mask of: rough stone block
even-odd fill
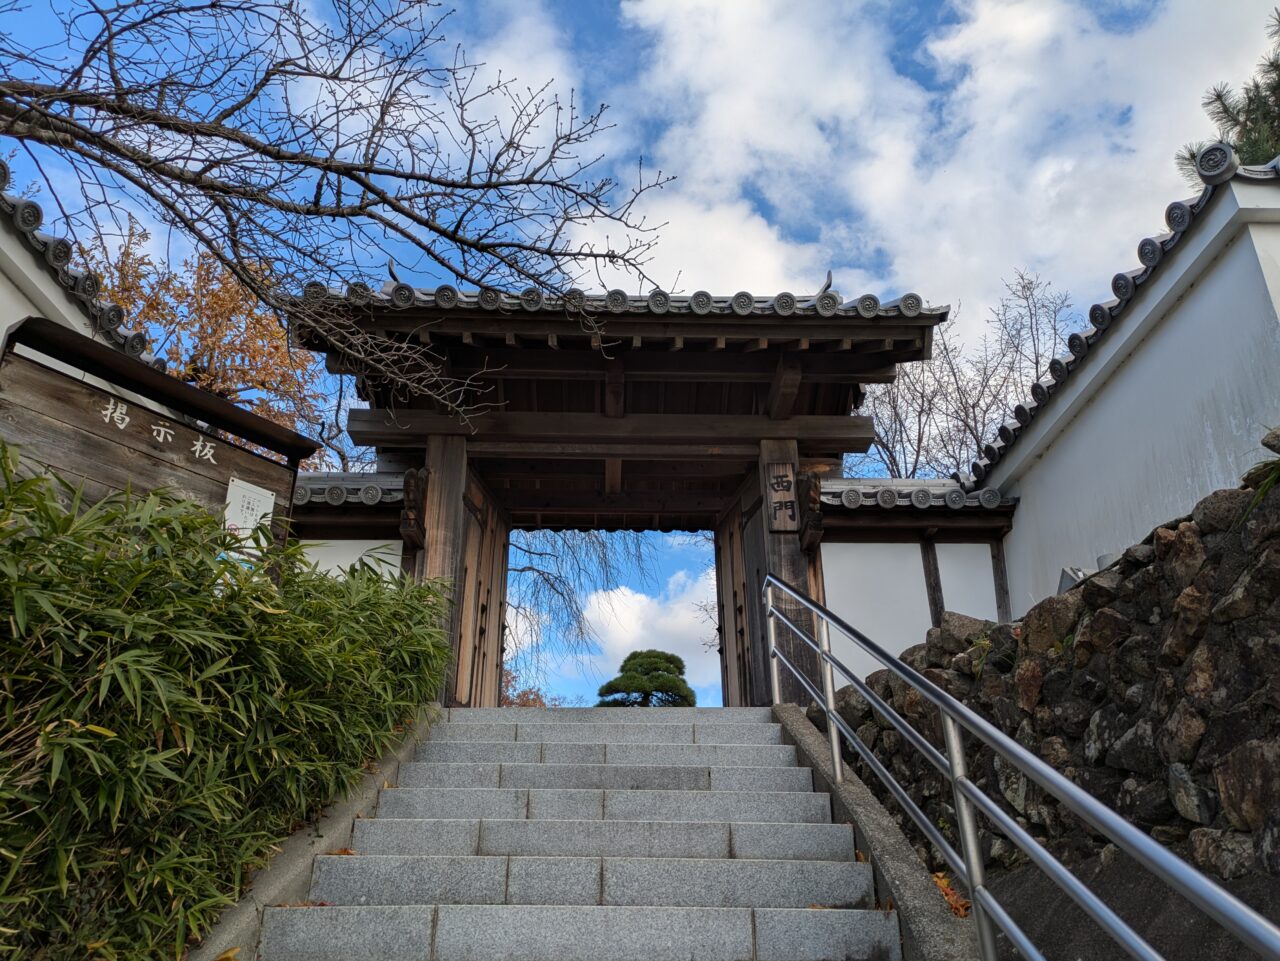
[[[314,862],[311,901],[339,905],[502,904],[505,899],[507,867],[507,858],[470,856],[458,857],[353,855],[317,857]]]
[[[542,760],[542,745],[534,743],[518,743],[509,740],[496,742],[438,741],[427,741],[418,746],[415,757],[416,761],[427,763],[532,763]]]
[[[411,762],[402,765],[399,770],[398,787],[468,787],[495,788],[500,786],[499,779],[500,764],[494,763],[439,762],[428,764]]]
[[[655,789],[706,790],[711,786],[708,768],[681,766],[540,763],[530,764],[502,765],[499,783],[504,787],[603,789]]]
[[[264,914],[259,952],[261,961],[428,961],[430,955],[433,908],[426,907],[368,906],[364,907],[320,907],[267,908]]]
[[[540,758],[534,759],[546,763],[579,764],[601,764],[606,762],[607,745],[600,743],[554,742],[541,744]]]
[[[789,909],[758,909],[754,912],[756,935],[756,961],[901,961],[900,938],[896,916],[892,912]]]
[[[506,903],[516,905],[596,905],[600,903],[601,885],[601,859],[589,857],[557,857],[516,857],[510,859]]]
[[[712,767],[710,771],[710,791],[727,791],[810,792],[814,788],[812,773],[808,768],[748,767]]]
[[[733,857],[750,859],[779,860],[793,859],[806,860],[854,861],[855,857],[854,835],[848,824],[793,824],[740,822],[730,825]]]
[[[379,796],[377,816],[391,818],[433,818],[458,819],[495,817],[500,818],[524,818],[528,803],[527,791],[521,789],[415,788],[384,789]]]
[[[693,743],[718,744],[782,744],[781,725],[752,723],[743,724],[725,723],[696,723],[693,727]]]
[[[599,743],[633,743],[662,744],[693,743],[693,724],[618,723],[592,722],[574,724],[558,723],[519,723],[514,738],[520,741]],[[482,727],[482,725],[458,725],[459,728]]]
[[[605,791],[604,818],[612,820],[752,821],[757,822],[830,823],[830,805],[828,795],[785,792],[771,793],[633,791]]]
[[[794,766],[796,762],[795,747],[783,744],[741,745],[702,744],[610,744],[605,746],[607,763],[715,766]],[[549,752],[553,745],[546,745]]]
[[[603,867],[603,903],[610,905],[660,905],[698,907],[810,907],[849,908],[866,906],[872,897],[870,865],[847,862],[786,860],[776,861],[713,859],[668,859],[605,859]]]
[[[479,843],[481,819],[431,820],[383,818],[362,818],[355,820],[351,847],[360,855],[470,855],[480,853]]]
[[[720,909],[623,907],[484,906],[440,906],[435,933],[436,961],[636,961],[641,957],[648,961],[741,961],[752,957],[751,917],[748,909]]]
[[[517,723],[482,723],[458,724],[447,723],[434,725],[430,732],[430,741],[516,741]],[[521,740],[538,740],[535,738],[521,738]]]
[[[604,809],[604,791],[584,789],[534,789],[529,791],[528,817],[532,819],[575,820],[586,820],[603,818]]]
[[[483,820],[479,833],[479,853],[497,855],[554,857],[574,855],[590,857],[676,857],[721,858],[730,856],[730,825],[726,823],[701,822],[574,820]],[[765,825],[773,829],[779,825]]]

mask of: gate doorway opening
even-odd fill
[[[504,660],[506,695],[536,707],[539,697],[549,706],[594,706],[601,685],[617,676],[623,659],[639,650],[661,650],[683,660],[686,679],[701,706],[720,706],[723,702],[712,532],[541,530],[511,532]]]
[[[870,417],[857,414],[866,384],[891,382],[900,363],[929,357],[934,326],[948,318],[947,308],[930,309],[913,293],[883,305],[871,294],[847,301],[829,288],[811,296],[672,296],[657,290],[647,296],[522,293],[418,289],[390,283],[372,296],[309,291],[308,311],[323,305],[386,339],[429,345],[450,377],[482,386],[488,408],[463,420],[428,397],[405,400],[299,319],[302,346],[328,353],[329,369],[354,374],[369,408],[350,411],[347,428],[354,443],[377,448],[379,472],[402,477],[403,500],[400,524],[407,569],[416,576],[446,578],[455,586],[449,631],[456,661],[445,700],[453,706],[496,706],[503,662],[509,540],[514,530],[713,531],[724,702],[732,706],[770,703],[768,659],[760,585],[769,572],[822,601],[820,484],[823,476],[838,476],[843,453],[865,451],[874,439]],[[812,653],[798,640],[788,654],[817,677]],[[798,624],[808,623],[803,609],[793,612]],[[783,695],[801,701],[799,685]]]

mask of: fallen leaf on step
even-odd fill
[[[327,852],[327,854],[337,856],[349,856],[354,855],[358,852],[348,847],[344,847]]]
[[[972,904],[955,890],[945,872],[938,872],[931,875],[934,882],[942,894],[953,914],[961,918],[967,918]]]

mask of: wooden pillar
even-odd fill
[[[992,540],[990,548],[992,561],[993,578],[997,610],[997,618],[1002,624],[1012,621],[1010,596],[1009,591],[1005,558],[1002,539]]]
[[[920,541],[924,579],[932,626],[939,627],[945,607],[936,546],[932,538],[926,537]]]
[[[450,582],[452,595],[447,627],[452,653],[451,663],[445,689],[445,700],[452,705],[461,651],[460,625],[462,604],[462,566],[466,535],[467,514],[463,499],[467,477],[466,440],[459,436],[432,436],[427,439],[422,519],[424,543],[418,572],[421,579],[442,579]]]
[[[456,706],[489,707],[498,705],[502,660],[509,521],[485,485],[474,472],[469,472],[463,498],[466,533],[457,588],[454,592],[454,604],[460,616],[457,623],[458,647],[457,678],[452,700]]]
[[[748,574],[748,561],[744,547],[744,530],[741,498],[737,497],[719,521],[715,532],[715,555],[722,682],[722,697],[724,706],[749,706],[760,702],[753,700],[753,655],[759,655],[758,645],[753,644],[752,623],[758,612],[757,589]]]
[[[764,538],[765,569],[796,589],[812,597],[814,593],[810,580],[810,560],[802,550],[799,535],[801,514],[795,484],[799,461],[796,440],[761,440],[758,467],[758,483],[762,498],[757,524]],[[811,683],[821,688],[821,676],[818,657],[811,647],[779,622],[777,634],[779,648]],[[780,593],[775,596],[775,603],[794,623],[816,638],[814,617],[803,607],[787,600]],[[782,701],[789,703],[806,704],[812,699],[789,669],[783,667],[780,672]],[[758,642],[766,661],[762,678],[767,704],[767,639],[762,632]],[[763,616],[763,606],[759,598],[760,580],[756,580],[756,602]],[[760,626],[763,632],[764,620],[761,615]]]

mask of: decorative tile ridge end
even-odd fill
[[[95,333],[126,355],[161,371],[165,369],[165,361],[148,351],[148,338],[143,330],[125,328],[126,313],[119,305],[105,303],[98,299],[102,286],[101,278],[94,272],[71,267],[75,247],[69,238],[59,237],[41,231],[44,221],[44,209],[35,201],[5,192],[10,184],[11,172],[8,164],[0,158],[0,211],[8,215],[11,223],[33,253],[38,254],[46,270],[79,306],[89,320]]]
[[[924,510],[942,508],[957,510],[967,508],[993,509],[1016,505],[1016,500],[1002,495],[994,489],[977,489],[972,485],[967,486],[954,476],[950,479],[937,480],[848,478],[823,482],[820,501],[826,505],[843,507],[848,509],[875,508],[886,510],[897,508]]]
[[[383,504],[398,504],[404,500],[403,477],[384,474],[369,474],[363,476],[353,473],[304,472],[299,474],[294,490],[293,503],[298,506],[314,503],[336,507],[349,504],[373,507]]]

